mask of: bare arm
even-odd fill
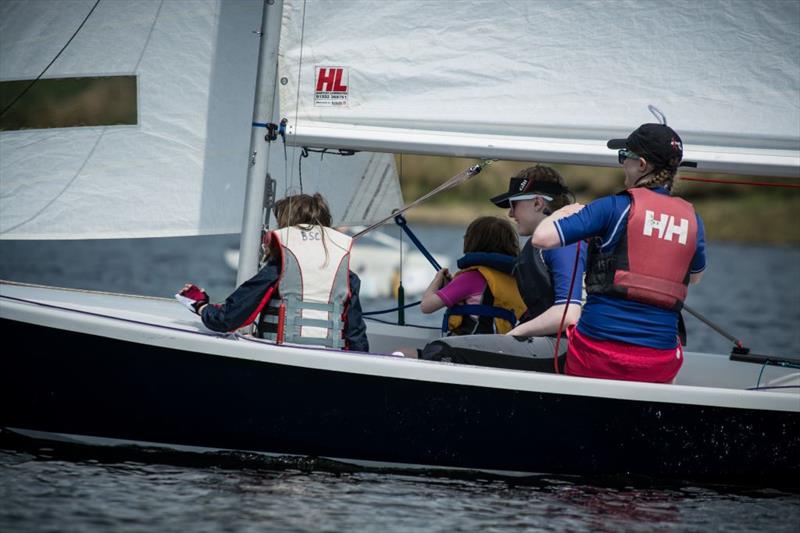
[[[422,298],[420,308],[423,313],[427,314],[432,313],[446,306],[442,299],[435,293],[440,289],[451,279],[448,271],[446,268],[438,271],[426,290]]]
[[[704,272],[705,271],[700,271],[702,272],[692,273],[690,274],[690,278],[689,283],[691,284],[695,284],[699,283],[703,276]]]
[[[565,304],[558,304],[552,306],[548,309],[536,317],[526,322],[519,324],[506,334],[511,335],[528,337],[553,334],[557,333],[564,312]],[[577,323],[581,314],[581,307],[579,303],[570,303],[567,312],[564,324],[564,330],[569,326]]]
[[[532,237],[532,242],[533,246],[543,249],[550,249],[562,246],[558,232],[554,223],[555,221],[578,212],[584,207],[583,204],[577,203],[569,204],[557,210],[543,220],[537,227]]]

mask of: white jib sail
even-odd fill
[[[178,1],[101,2],[73,40],[43,78],[136,75],[138,123],[132,125],[3,131],[0,135],[0,238],[69,239],[189,235],[240,232],[259,38],[262,2]],[[1,81],[36,78],[64,45],[95,3],[90,0],[62,1],[2,2],[0,6],[0,77]]]
[[[708,1],[670,0],[614,1],[574,0],[556,2],[477,0],[454,2],[387,2],[371,0],[285,0],[279,67],[281,109],[289,121],[291,142],[301,145],[604,165],[614,165],[616,154],[604,146],[608,138],[624,137],[641,123],[656,121],[647,109],[649,103],[660,109],[685,142],[685,159],[699,162],[699,170],[794,176],[800,175],[800,4],[794,0]]]

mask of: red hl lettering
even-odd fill
[[[654,212],[650,210],[645,210],[645,221],[643,231],[644,236],[653,236],[653,230],[658,232],[657,237],[671,242],[674,235],[678,235],[678,242],[684,246],[688,238],[689,220],[681,218],[679,224],[675,223],[674,217],[666,214],[661,214],[657,220]]]
[[[316,91],[343,92],[347,92],[347,86],[342,85],[343,68],[320,68],[319,70],[316,87]]]

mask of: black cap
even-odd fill
[[[497,207],[506,208],[510,207],[510,200],[516,197],[535,193],[539,193],[551,196],[568,193],[568,189],[560,184],[555,182],[547,182],[537,181],[527,178],[511,178],[509,184],[509,191],[490,199]]]
[[[663,124],[649,123],[640,126],[625,139],[613,139],[608,141],[607,147],[611,149],[627,149],[635,153],[654,165],[658,168],[666,168],[677,169],[681,164],[683,153],[683,145],[681,139],[673,129]]]

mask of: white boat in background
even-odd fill
[[[337,224],[371,224],[393,212],[391,177],[384,173],[358,174],[344,168],[361,157],[377,165],[383,151],[616,166],[616,156],[604,144],[648,119],[647,104],[657,104],[684,139],[686,159],[698,162],[698,170],[796,177],[800,172],[800,10],[794,3],[661,0],[634,2],[369,2],[307,1],[93,2],[0,2],[0,80],[124,75],[136,78],[136,124],[0,131],[0,237],[10,239],[147,237],[241,232],[239,282],[255,273],[260,233],[272,193],[321,192],[331,202]],[[175,301],[4,283],[0,283],[0,333],[19,341],[0,356],[0,427],[38,438],[100,444],[141,444],[197,450],[219,449],[324,457],[366,466],[484,470],[511,475],[542,473],[639,475],[797,487],[800,473],[800,374],[790,357],[689,353],[675,385],[602,380],[384,356],[399,347],[421,348],[439,333],[418,327],[369,323],[370,354],[271,343],[245,335],[212,333]],[[285,139],[266,140],[264,126],[286,118]],[[364,152],[339,158],[339,149]]]

